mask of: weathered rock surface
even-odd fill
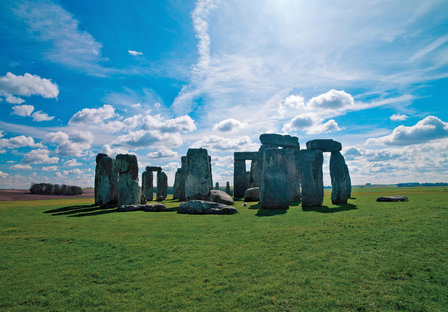
[[[408,198],[406,196],[402,195],[397,195],[399,196],[382,196],[377,198],[376,201],[379,202],[393,202],[404,201],[408,201]]]
[[[332,152],[330,159],[330,173],[332,188],[331,199],[333,204],[346,204],[351,192],[351,185],[347,166],[344,159],[343,155],[339,152]]]
[[[213,202],[220,203],[228,205],[233,205],[234,203],[234,201],[232,197],[226,193],[222,191],[218,190],[211,190],[209,201]]]
[[[134,205],[139,204],[140,200],[140,189],[138,183],[138,166],[137,159],[135,155],[127,154],[118,154],[115,163],[115,167],[118,173],[118,206],[129,205]]]
[[[160,171],[158,171],[157,174],[157,195],[156,200],[160,202],[166,199],[168,192],[168,185],[167,176],[164,172]]]
[[[259,187],[259,183],[260,177],[259,173],[258,156],[257,158],[251,161],[250,176],[249,186],[250,188]]]
[[[255,188],[250,188],[245,191],[244,197],[244,201],[247,202],[252,202],[259,201],[259,187],[253,187]]]
[[[286,153],[286,160],[287,160],[286,164],[288,175],[288,179],[290,198],[290,202],[295,202],[299,200],[300,196],[300,177],[299,156],[299,152],[300,148],[296,147],[289,147],[284,149]]]
[[[229,195],[231,195],[230,184],[228,180],[226,183],[226,193]]]
[[[258,152],[234,152],[234,160],[254,160],[258,159]]]
[[[190,148],[187,153],[187,162],[185,184],[185,191],[186,199],[189,200],[200,199],[205,200],[209,198],[210,193],[212,186],[211,182],[212,180],[210,175],[211,171],[208,153],[206,149],[198,148]]]
[[[152,171],[150,172],[154,171],[158,172],[162,171],[162,168],[157,166],[148,166],[144,169],[147,171]]]
[[[185,189],[185,183],[186,171],[187,161],[186,156],[182,156],[181,159],[181,164],[179,180],[179,201],[184,201],[186,200]]]
[[[168,209],[167,208],[164,204],[160,203],[152,203],[150,204],[130,205],[123,205],[118,208],[119,213],[120,212],[137,211],[156,212],[166,211]]]
[[[280,147],[297,147],[298,145],[298,139],[299,138],[288,135],[272,134],[261,134],[260,137],[260,141],[264,146],[264,144],[277,146]]]
[[[208,201],[200,200],[191,200],[180,204],[177,213],[186,214],[212,214],[225,215],[234,214],[239,211],[234,207],[218,203]]]
[[[270,209],[289,209],[290,197],[287,169],[285,165],[287,161],[286,156],[286,151],[281,149],[264,149],[262,158],[263,176],[261,176],[260,185],[260,200],[261,208]]]
[[[176,170],[174,183],[173,188],[173,199],[179,199],[180,187],[180,173],[181,169],[179,168]]]
[[[152,171],[150,171],[146,170],[146,171],[142,173],[142,193],[145,197],[146,201],[152,201],[153,199],[154,190],[153,183],[153,175]]]
[[[106,154],[98,154],[96,158],[95,181],[95,187],[94,191],[95,197],[95,204],[100,206],[105,207],[113,206],[117,204],[118,181],[117,174],[115,169],[114,160]]]
[[[300,150],[300,167],[301,171],[302,193],[302,207],[306,207],[321,206],[323,202],[324,193],[323,184],[322,167],[323,161],[323,154],[321,150],[317,149],[308,149],[304,150]]]
[[[246,180],[246,167],[245,160],[235,160],[234,163],[234,195],[236,198],[243,197],[245,191],[247,187]]]
[[[219,190],[219,184],[217,181],[215,184],[215,188],[213,189],[218,190]]]
[[[311,140],[306,143],[307,149],[318,149],[322,151],[323,152],[338,152],[342,150],[342,146],[340,142],[335,141],[331,139],[317,139],[315,140]]]

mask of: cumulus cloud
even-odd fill
[[[42,147],[44,146],[40,143],[36,143],[32,137],[25,136],[21,135],[22,136],[13,137],[9,139],[0,139],[0,148],[6,148],[13,149],[23,147]]]
[[[312,127],[308,129],[307,128],[307,133],[310,134],[328,133],[338,131],[342,130],[341,129],[338,124],[335,120],[332,119],[323,124]]]
[[[113,157],[114,156],[118,154],[128,154],[131,152],[127,148],[119,146],[111,146],[110,144],[107,144],[103,145],[101,152]]]
[[[0,178],[5,178],[9,176],[9,174],[2,171],[0,171]]]
[[[53,164],[58,163],[59,159],[58,157],[49,157],[49,151],[46,149],[36,149],[38,150],[33,150],[23,156],[22,163],[29,164]]]
[[[179,133],[162,133],[158,131],[142,130],[130,132],[128,134],[122,135],[118,137],[110,144],[114,147],[136,148],[136,149],[145,147],[154,146],[168,146],[177,147],[182,145],[183,141]]]
[[[37,111],[32,114],[32,118],[33,120],[38,122],[45,121],[49,121],[54,119],[54,116],[49,116],[48,114],[44,113],[41,111]]]
[[[163,147],[158,150],[159,151],[153,152],[151,152],[146,155],[149,158],[178,158],[178,153],[164,147]]]
[[[241,129],[246,127],[249,125],[248,124],[232,118],[224,120],[223,120],[218,123],[215,124],[213,128],[215,131],[228,132]]]
[[[115,110],[113,106],[107,104],[102,107],[98,108],[85,108],[77,112],[73,116],[69,121],[69,125],[82,124],[93,125],[101,123],[112,118],[116,117]]]
[[[17,164],[18,165],[14,165],[9,168],[12,170],[28,170],[33,168],[29,165],[25,165]]]
[[[46,141],[53,144],[58,145],[55,151],[56,155],[63,156],[78,157],[86,155],[86,151],[90,150],[93,140],[93,136],[91,132],[87,131],[73,130],[67,133],[62,131],[60,131],[49,133],[46,137]]]
[[[34,106],[32,105],[17,105],[19,106],[14,106],[12,107],[13,111],[12,114],[24,117],[30,116],[34,109]]]
[[[405,114],[394,114],[390,116],[390,119],[393,121],[403,121],[407,119],[409,117]]]
[[[128,50],[128,52],[130,55],[137,56],[143,55],[143,53],[141,52],[136,51],[132,50]]]
[[[15,75],[9,72],[4,76],[0,77],[0,94],[3,94],[7,96],[16,95],[24,96],[39,95],[45,98],[55,98],[58,96],[59,92],[58,86],[49,79],[42,78],[36,75],[32,75],[26,72],[24,75]],[[18,104],[22,103],[23,101],[14,100],[10,103]]]
[[[56,166],[44,166],[43,168],[42,166],[42,171],[57,171],[58,169],[58,167]]]
[[[448,137],[448,123],[445,122],[434,116],[428,116],[413,126],[409,127],[401,125],[394,129],[392,133],[389,135],[377,138],[368,139],[366,143],[368,145],[393,145],[404,146],[413,144],[424,143],[433,140]]]
[[[244,136],[236,138],[226,138],[218,136],[208,136],[193,143],[191,147],[196,148],[200,148],[200,147],[208,149],[214,151],[232,151],[237,150],[256,151],[259,149],[259,145],[252,142],[249,136]]]
[[[349,109],[354,106],[354,100],[352,96],[344,91],[336,90],[333,89],[325,93],[317,96],[310,99],[307,105],[307,109],[317,109],[332,110]]]
[[[63,164],[66,166],[71,167],[79,166],[83,165],[76,160],[76,159],[72,159],[67,161]]]
[[[315,122],[310,114],[300,114],[296,116],[283,126],[283,131],[287,131],[286,132],[290,131],[299,130],[303,130],[309,128],[313,126]]]
[[[160,132],[177,133],[183,133],[190,132],[196,130],[196,126],[194,121],[189,115],[185,115],[171,119],[164,119],[161,115],[157,114],[153,116],[153,115],[140,116],[140,121],[134,121],[134,123],[138,125],[142,124],[142,128],[145,130],[159,130]]]
[[[12,96],[14,95],[7,94],[5,99],[6,101],[7,102],[13,104],[21,104],[26,101],[22,99],[23,98]]]

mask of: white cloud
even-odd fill
[[[32,105],[17,105],[19,106],[14,106],[12,107],[13,111],[12,114],[24,117],[30,116],[34,109],[34,106]]]
[[[300,130],[304,130],[313,126],[315,123],[311,115],[307,114],[302,114],[295,116],[290,122],[286,123],[283,127],[283,131],[289,132],[288,131]]]
[[[73,130],[67,133],[62,131],[60,131],[49,133],[46,137],[46,141],[53,144],[56,144],[57,146],[55,153],[60,156],[71,157],[78,157],[85,156],[87,152],[86,151],[90,150],[93,141],[93,137],[92,133],[88,131]]]
[[[236,150],[253,151],[258,151],[259,145],[252,142],[252,140],[248,136],[244,136],[236,138],[226,138],[218,136],[208,136],[195,142],[190,146],[193,148],[198,148],[200,147],[208,149],[212,151],[232,151]]]
[[[79,166],[83,165],[76,160],[76,159],[72,159],[67,161],[63,164],[66,166],[71,167]]]
[[[74,174],[78,175],[84,173],[84,171],[80,169],[76,168],[77,169],[67,170],[62,170],[62,174],[65,176],[69,175],[70,174]]]
[[[54,116],[49,116],[48,114],[44,113],[41,111],[37,111],[32,114],[32,118],[33,120],[38,122],[45,121],[49,121],[54,119]]]
[[[101,124],[105,121],[113,118],[117,116],[115,113],[115,109],[110,105],[104,105],[103,107],[97,108],[85,108],[77,112],[73,116],[69,121],[69,125],[81,124],[82,125],[94,125]]]
[[[394,114],[390,116],[390,119],[393,121],[403,121],[407,119],[409,117],[405,114]]]
[[[40,143],[36,143],[32,137],[29,137],[21,135],[22,136],[13,137],[9,139],[0,139],[0,148],[6,148],[13,149],[23,147],[42,147],[44,146]]]
[[[249,125],[248,124],[232,118],[224,120],[223,120],[218,123],[215,124],[213,128],[214,130],[224,132],[229,132],[240,129],[245,128]]]
[[[409,127],[401,125],[394,129],[392,133],[389,135],[377,138],[368,139],[366,143],[368,145],[395,145],[402,146],[423,143],[433,140],[448,137],[448,123],[445,122],[434,116],[428,116],[413,126]]]
[[[2,171],[0,171],[0,178],[4,178],[3,179],[9,176],[9,174]]]
[[[161,147],[158,151],[154,152],[151,152],[146,155],[149,158],[178,158],[178,153],[164,147]]]
[[[6,102],[13,104],[20,104],[24,102],[26,101],[21,98],[13,96],[14,95],[7,94],[6,97]]]
[[[11,170],[28,170],[33,168],[29,165],[25,165],[17,164],[10,167]]]
[[[93,36],[87,32],[80,29],[78,20],[74,19],[73,15],[60,6],[50,1],[39,2],[29,1],[23,1],[15,11],[17,15],[23,19],[27,25],[29,33],[37,40],[51,42],[52,46],[46,53],[46,57],[53,62],[59,63],[73,68],[78,69],[93,75],[101,76],[113,70],[106,68],[99,64],[105,60],[101,55],[101,44],[95,40]]]
[[[58,157],[49,157],[49,151],[46,149],[36,149],[38,150],[33,150],[23,156],[22,163],[29,164],[51,164],[58,163],[59,159]]]
[[[196,126],[194,120],[190,116],[186,115],[181,116],[173,119],[164,119],[161,115],[158,114],[154,115],[139,116],[141,121],[134,121],[138,124],[142,124],[142,128],[145,130],[157,130],[163,133],[183,133],[190,132],[196,130]]]
[[[317,96],[310,99],[307,105],[307,108],[312,109],[334,110],[349,109],[354,106],[354,100],[352,96],[344,91],[341,91],[333,89],[325,93]]]
[[[28,96],[35,95],[39,95],[45,98],[55,98],[58,96],[59,92],[58,86],[49,79],[42,78],[37,75],[33,75],[26,73],[23,75],[15,75],[9,72],[4,76],[0,77],[0,94],[3,94],[7,96],[15,95]],[[9,103],[19,104],[24,101],[14,100],[14,99]]]
[[[137,56],[143,55],[143,53],[141,52],[136,51],[132,50],[128,50],[128,52],[130,55]]]
[[[136,149],[144,147],[153,146],[166,146],[177,147],[182,145],[183,141],[180,134],[176,133],[161,133],[158,131],[142,130],[138,130],[118,137],[110,144],[114,147],[136,148]]]
[[[42,166],[42,171],[57,171],[58,169],[58,167],[56,166],[44,166],[43,168]]]
[[[307,131],[308,134],[313,134],[328,133],[338,131],[342,130],[341,129],[338,124],[335,120],[332,119],[323,124],[312,127],[309,129]]]
[[[112,157],[116,156],[118,154],[128,154],[131,152],[127,148],[119,146],[112,146],[109,144],[105,144],[102,148],[101,152],[106,154]]]

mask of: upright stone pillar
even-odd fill
[[[158,201],[162,201],[166,199],[168,190],[168,185],[167,176],[164,172],[160,171],[158,171],[157,174],[157,195],[156,200]]]
[[[226,183],[226,193],[229,195],[231,195],[230,184],[228,180]]]
[[[351,185],[348,170],[343,155],[339,152],[331,152],[330,163],[330,175],[331,179],[332,187],[331,199],[333,204],[346,204],[347,200],[350,196],[351,189]]]
[[[219,184],[217,181],[215,184],[215,190],[219,190]]]
[[[286,154],[285,150],[277,149],[265,149],[263,152],[262,159],[263,175],[261,176],[260,191],[260,200],[261,208],[270,209],[289,209],[290,198],[288,179],[288,175],[285,164],[286,162]]]
[[[142,192],[145,197],[146,201],[152,201],[153,199],[153,195],[154,191],[153,186],[153,175],[152,171],[148,170],[148,166],[145,171],[142,174]]]
[[[251,188],[255,187],[259,187],[259,182],[260,178],[259,171],[258,159],[254,159],[251,161],[250,176],[250,180],[249,187]]]
[[[206,149],[198,148],[190,148],[187,153],[187,162],[185,184],[185,194],[187,200],[208,200],[212,186],[210,182],[212,177],[210,177],[211,171],[209,157]]]
[[[117,187],[118,182],[117,175],[115,168],[114,161],[112,158],[105,154],[99,153],[96,158],[95,181],[95,187],[94,191],[95,195],[95,204],[104,207],[116,206],[117,202]]]
[[[182,156],[181,159],[181,166],[179,182],[179,201],[184,201],[186,200],[185,189],[185,182],[186,174],[187,160],[186,156]]]
[[[213,180],[212,175],[211,156],[208,156],[208,160],[209,172],[209,177],[210,189],[213,189]]]
[[[289,188],[290,196],[290,201],[295,202],[299,200],[300,196],[300,181],[299,158],[299,153],[300,147],[286,147],[284,149],[286,153],[286,160],[287,158],[286,164],[288,175]]]
[[[140,203],[140,189],[138,183],[138,167],[137,158],[135,155],[127,154],[118,154],[116,158],[115,165],[116,169],[118,173],[118,206],[127,205],[136,205]]]
[[[235,160],[234,163],[234,197],[243,197],[244,193],[247,188],[246,181],[246,167],[245,160]]]
[[[348,198],[352,197],[351,196],[352,189],[351,180],[348,167],[346,164],[345,166],[347,177],[347,182],[346,180],[347,184],[348,194]]]
[[[173,200],[179,198],[179,194],[180,190],[179,186],[180,180],[180,173],[181,169],[179,168],[176,170],[174,183],[173,188]]]
[[[323,161],[323,154],[321,150],[315,149],[307,149],[303,150],[300,150],[300,160],[301,162],[300,167],[301,171],[302,193],[302,207],[306,207],[321,206],[323,202],[324,193],[323,184],[322,167]]]

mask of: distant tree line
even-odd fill
[[[62,184],[62,185],[57,184],[43,183],[37,183],[31,185],[30,192],[31,194],[50,195],[81,195],[83,192],[81,187]]]
[[[448,186],[448,183],[444,183],[440,182],[436,183],[421,183],[414,182],[410,183],[400,183],[396,185],[399,187],[409,187],[426,186]]]

